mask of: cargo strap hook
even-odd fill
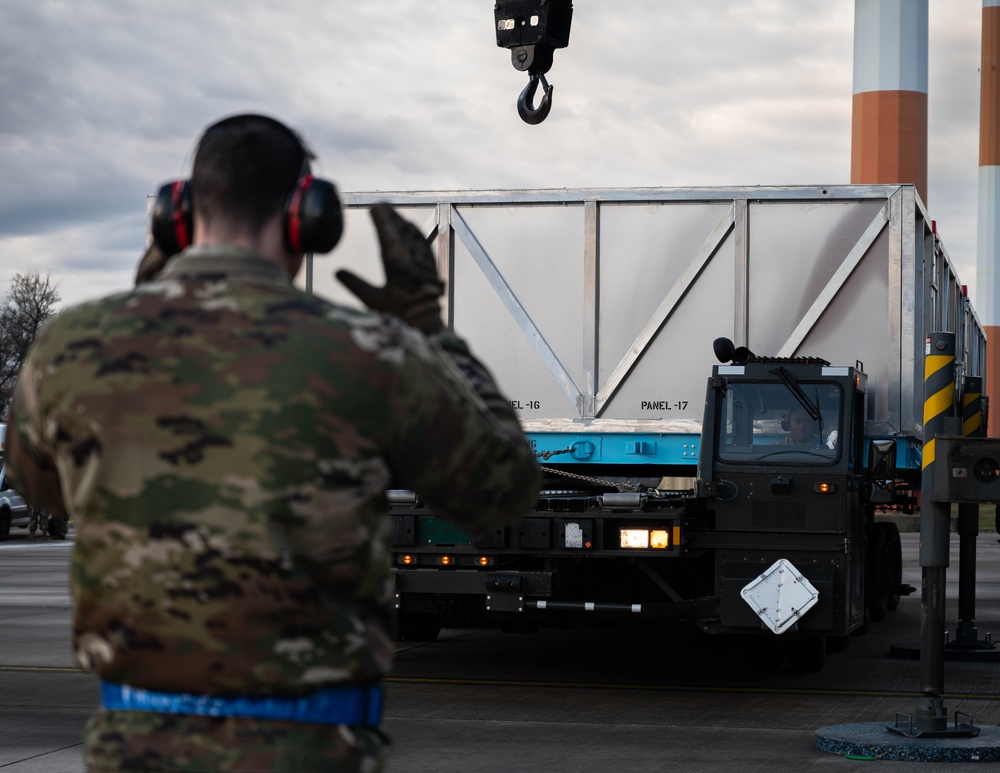
[[[540,123],[545,120],[551,110],[553,86],[549,85],[543,73],[530,74],[528,83],[522,91],[518,99],[517,108],[519,115],[524,122],[534,125]],[[532,104],[540,80],[544,93],[537,107]]]

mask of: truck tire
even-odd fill
[[[878,586],[890,581],[889,551],[884,531],[874,524],[868,533],[866,564],[866,603],[870,621],[874,623],[880,622],[885,619],[888,611],[888,594],[882,591]]]
[[[897,525],[890,522],[881,522],[875,525],[883,531],[887,545],[889,573],[889,582],[897,585],[902,583],[902,568],[901,541]],[[899,593],[888,593],[887,598],[887,610],[891,612],[897,609],[901,598]]]
[[[48,515],[47,532],[51,539],[57,540],[64,539],[68,536],[63,522],[53,515]]]
[[[0,510],[0,541],[6,540],[9,536],[11,525],[11,514],[8,508],[5,507]]]

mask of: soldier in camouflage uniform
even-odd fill
[[[385,490],[397,486],[417,490],[442,514],[473,530],[512,521],[534,504],[539,472],[513,411],[463,341],[442,325],[437,302],[442,290],[431,253],[418,230],[384,204],[372,210],[386,269],[386,286],[375,288],[345,271],[340,276],[375,312],[350,310],[297,290],[291,282],[303,259],[282,241],[282,208],[308,153],[295,134],[270,119],[245,115],[210,127],[200,141],[190,182],[194,205],[194,244],[132,290],[65,311],[47,325],[28,356],[15,391],[7,454],[21,489],[34,505],[72,516],[77,527],[70,582],[74,599],[74,648],[79,665],[102,678],[102,709],[89,725],[84,753],[89,770],[251,771],[380,770],[388,741],[379,729],[381,680],[391,668],[394,617]],[[264,217],[247,215],[264,199]]]

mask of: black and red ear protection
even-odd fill
[[[303,146],[306,160],[295,184],[286,201],[283,218],[285,244],[292,253],[326,253],[333,249],[341,237],[343,229],[343,215],[337,191],[333,183],[313,176],[309,170],[307,149]],[[154,203],[151,226],[152,236],[157,245],[167,256],[171,256],[191,246],[193,235],[193,203],[190,183],[186,180],[176,180],[162,185]]]
[[[154,242],[166,256],[171,256],[185,249],[191,244],[193,233],[193,215],[189,181],[177,180],[161,186],[157,195],[152,212],[151,229]]]
[[[333,249],[341,237],[343,228],[342,209],[334,183],[313,176],[305,167],[287,201],[284,212],[284,236],[286,246],[294,253],[326,253]]]

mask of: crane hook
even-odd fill
[[[538,124],[545,120],[551,110],[553,86],[548,83],[543,73],[530,74],[528,83],[522,91],[518,99],[517,106],[518,114],[524,122],[533,125]],[[536,109],[533,105],[533,100],[540,80],[544,93]]]

